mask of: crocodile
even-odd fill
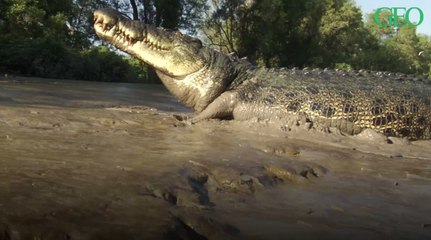
[[[139,59],[155,69],[156,73],[168,90],[179,100],[187,106],[194,109],[196,114],[191,120],[192,124],[210,118],[238,120],[256,119],[261,120],[281,120],[296,116],[311,127],[335,129],[346,135],[355,135],[366,129],[371,129],[378,133],[388,136],[407,138],[411,140],[431,139],[431,80],[399,73],[383,72],[361,70],[357,71],[347,71],[323,69],[293,69],[282,68],[278,69],[258,68],[245,60],[204,46],[200,40],[177,31],[158,27],[139,21],[132,20],[125,15],[113,9],[99,9],[94,12],[94,26],[96,34],[103,40],[113,45],[117,48]]]

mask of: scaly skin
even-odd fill
[[[154,27],[138,21],[132,21],[117,11],[110,9],[101,9],[94,12],[96,34],[101,38],[111,43],[118,48],[140,59],[153,67],[168,90],[182,102],[196,111],[197,115],[192,121],[196,122],[211,118],[226,118],[244,120],[253,118],[282,120],[296,116],[316,127],[334,127],[347,134],[357,134],[367,127],[388,136],[406,137],[412,140],[431,138],[431,80],[420,79],[400,74],[364,71],[354,72],[330,71],[332,70],[262,69],[256,68],[247,62],[203,46],[200,41],[179,32]]]

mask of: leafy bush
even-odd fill
[[[351,71],[353,69],[351,65],[346,63],[336,63],[335,65],[335,69],[338,69],[346,71]]]
[[[0,48],[0,71],[5,72],[9,72],[17,74],[32,75],[42,77],[54,77],[69,78],[73,76],[68,66],[68,63],[73,61],[74,54],[71,53],[68,48],[61,43],[50,39],[41,38],[35,39],[18,39],[10,37],[3,38],[0,38],[0,44],[3,48]]]
[[[153,83],[158,82],[157,78],[153,75],[149,74],[147,67],[137,60],[131,60],[131,57],[121,56],[103,46],[95,47],[81,51],[68,47],[65,43],[52,38],[38,38],[34,39],[24,38],[0,37],[0,71],[1,72],[33,76],[53,78],[72,79],[77,79],[93,81],[124,82],[149,82]]]

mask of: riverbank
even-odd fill
[[[347,239],[429,239],[431,235],[431,167],[431,141],[408,142],[395,139],[389,144],[386,139],[372,139],[368,136],[354,137],[297,128],[287,131],[274,127],[272,123],[254,121],[244,122],[209,120],[191,126],[184,120],[194,113],[181,105],[160,85],[149,85],[68,81],[51,79],[9,78],[0,80],[0,239]]]

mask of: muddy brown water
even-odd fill
[[[431,239],[431,141],[408,142],[397,139],[389,141],[377,138],[344,136],[338,133],[298,128],[286,130],[270,122],[249,121],[245,122],[210,120],[191,125],[186,120],[194,114],[175,100],[161,85],[148,85],[88,82],[9,77],[0,79],[0,239]]]

